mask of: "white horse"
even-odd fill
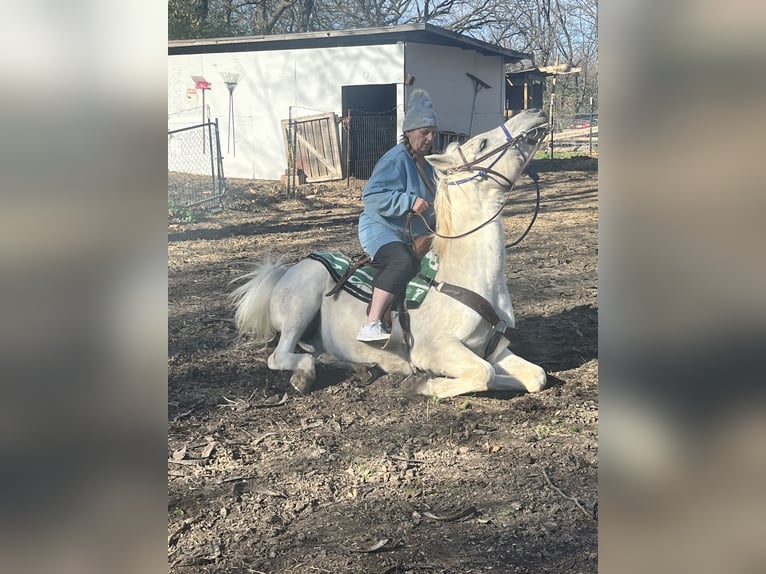
[[[290,382],[301,393],[309,392],[316,376],[315,361],[346,365],[359,363],[376,364],[386,373],[409,374],[423,370],[429,377],[416,388],[419,393],[440,398],[487,390],[540,391],[547,383],[544,369],[510,352],[508,330],[516,324],[506,280],[504,232],[500,215],[513,182],[519,177],[547,132],[548,119],[543,111],[530,110],[517,114],[497,128],[475,136],[462,144],[426,158],[437,172],[436,227],[433,248],[440,261],[433,285],[419,308],[410,309],[410,347],[388,350],[355,339],[359,325],[366,320],[366,304],[342,290],[332,297],[325,296],[336,283],[321,263],[308,258],[290,266],[266,257],[253,272],[238,278],[247,281],[230,293],[236,308],[235,321],[239,333],[264,344],[280,333],[279,341],[268,360],[269,369],[293,371]],[[454,290],[478,294],[493,317],[489,318],[449,294]]]

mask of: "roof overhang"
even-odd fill
[[[298,33],[292,34],[248,36],[168,41],[168,55],[234,52],[245,52],[374,45],[379,44],[395,44],[401,42],[410,42],[454,47],[476,51],[484,55],[502,56],[505,62],[513,62],[532,57],[528,54],[504,48],[429,24],[422,23],[398,26]]]

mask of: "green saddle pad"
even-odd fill
[[[372,295],[372,280],[375,275],[376,271],[372,266],[366,265],[356,270],[343,285],[342,289],[360,300],[369,303]],[[308,257],[322,263],[336,282],[343,276],[352,263],[352,259],[343,253],[335,252],[313,252]],[[430,283],[426,280],[417,275],[408,284],[406,290],[406,303],[408,308],[417,308],[423,301],[430,287]],[[430,251],[423,257],[419,274],[429,279],[433,279],[438,268],[438,256]]]

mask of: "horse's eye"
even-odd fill
[[[485,139],[483,139],[480,144],[479,151],[483,151],[485,148],[487,144],[487,140]]]

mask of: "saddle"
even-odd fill
[[[379,267],[368,254],[363,253],[353,257],[347,269],[337,280],[336,284],[325,296],[332,296],[340,291],[355,272],[364,266],[368,266],[374,269]],[[423,235],[415,238],[412,247],[418,259],[421,262],[430,249],[432,238],[430,235]]]
[[[410,337],[408,308],[415,308],[420,305],[429,288],[429,282],[434,276],[438,267],[438,257],[430,252],[431,236],[422,236],[415,239],[413,249],[421,263],[420,271],[409,282],[403,298],[395,310],[391,305],[384,312],[382,320],[390,329],[392,336],[383,348],[392,349],[402,342],[409,346]],[[342,290],[369,304],[365,312],[369,313],[372,291],[372,279],[378,266],[367,254],[363,253],[351,257],[340,253],[326,252],[311,253],[308,257],[322,263],[337,283],[325,295],[329,297],[334,296]],[[394,320],[394,311],[398,320]]]

